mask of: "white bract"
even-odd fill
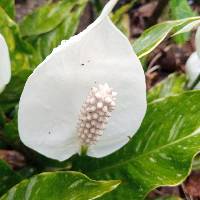
[[[9,83],[11,76],[11,67],[9,53],[7,45],[5,40],[3,36],[0,33],[0,93],[4,90],[5,86]]]
[[[20,136],[24,144],[44,155],[48,157],[62,161],[68,158],[74,154],[83,152],[92,157],[102,157],[114,152],[126,144],[129,140],[136,132],[140,126],[146,111],[146,88],[144,72],[140,62],[133,50],[130,43],[126,37],[117,29],[108,16],[117,1],[118,0],[111,0],[105,7],[100,17],[85,30],[79,34],[66,41],[64,41],[39,65],[28,79],[20,100],[18,118],[18,124]]]
[[[192,54],[187,61],[186,66],[186,72],[189,78],[189,86],[191,86],[195,81],[199,75],[200,73],[200,28],[198,28],[195,39],[196,51],[197,52],[192,53]],[[195,89],[200,89],[200,83],[198,83],[195,87]]]

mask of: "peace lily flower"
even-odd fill
[[[108,16],[118,0],[111,0],[105,7],[101,15],[86,30],[66,41],[64,41],[39,65],[28,79],[21,97],[19,106],[18,121],[19,131],[21,139],[25,145],[48,157],[62,161],[77,153],[84,153],[92,157],[103,157],[114,152],[126,144],[139,128],[146,111],[146,89],[144,73],[140,62],[133,50],[129,41],[115,26]]]
[[[200,28],[198,28],[195,39],[196,51],[197,52],[192,53],[188,60],[187,59],[186,68],[186,73],[188,74],[189,80],[189,86],[191,86],[196,80],[200,74]],[[195,87],[195,89],[200,89],[200,81]]]
[[[5,40],[3,36],[0,33],[0,93],[4,90],[5,86],[9,83],[11,76],[11,69],[9,53],[7,45]]]

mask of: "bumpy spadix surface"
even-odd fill
[[[54,159],[63,160],[80,151],[83,142],[88,144],[88,155],[94,157],[102,157],[114,152],[120,148],[128,142],[130,137],[134,135],[140,126],[146,111],[146,89],[144,73],[140,62],[133,50],[129,41],[115,26],[108,17],[108,15],[117,1],[111,0],[105,7],[99,18],[84,31],[67,41],[63,41],[61,45],[54,50],[35,70],[28,80],[23,91],[19,105],[18,124],[20,136],[24,144],[46,156]],[[101,136],[96,138],[94,143],[83,140],[81,142],[80,136],[83,132],[80,128],[82,122],[86,126],[80,119],[81,110],[93,87],[100,91],[100,85],[105,86],[109,88],[113,88],[113,92],[117,93],[116,99],[114,93],[100,103],[99,108],[103,105],[107,107],[109,118],[106,123],[98,124],[106,126],[101,128],[104,133],[94,132]],[[89,121],[88,127],[95,122]],[[109,104],[111,99],[113,105]],[[114,109],[111,113],[112,107]]]
[[[111,113],[115,108],[116,104],[115,102],[117,93],[113,91],[114,90],[107,85],[109,84],[103,84],[105,85],[100,85],[97,87],[93,87],[90,92],[86,100],[81,109],[80,113],[78,126],[78,130],[77,130],[79,135],[80,143],[83,146],[88,146],[97,142],[99,137],[103,134],[105,127],[108,122],[109,117],[111,117]]]
[[[2,92],[5,86],[9,83],[11,76],[11,68],[9,54],[7,45],[5,40],[3,36],[0,33],[0,93]]]
[[[189,58],[186,64],[186,73],[188,74],[189,80],[189,85],[192,85],[197,78],[200,73],[200,28],[198,28],[196,35],[195,42],[196,48],[196,52],[192,53],[192,54]],[[200,83],[198,83],[195,88],[196,89],[200,89]]]

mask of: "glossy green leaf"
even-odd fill
[[[200,22],[200,20],[197,20],[193,21],[178,29],[172,36],[173,37],[180,34],[189,32],[193,30],[195,28],[199,26]]]
[[[10,108],[14,108],[16,103],[18,102],[25,82],[30,72],[26,72],[31,70],[30,69],[30,62],[31,54],[33,49],[29,44],[22,40],[19,31],[18,25],[6,14],[4,10],[0,7],[0,32],[5,38],[7,42],[9,49],[11,59],[12,69],[12,77],[10,82],[5,89],[3,93],[0,94],[0,107],[2,111],[7,112]]]
[[[146,55],[156,48],[169,34],[169,33],[173,32],[172,33],[181,29],[188,24],[195,21],[200,20],[200,17],[190,17],[192,18],[188,18],[180,20],[169,21],[163,22],[159,24],[155,25],[144,31],[144,32],[138,39],[133,42],[133,47],[135,51],[139,58],[140,58]]]
[[[2,195],[4,193],[14,185],[17,184],[20,180],[21,182],[21,180],[20,176],[15,173],[4,161],[0,160],[0,195]]]
[[[13,20],[15,16],[15,1],[13,0],[0,0],[0,5]]]
[[[8,193],[3,196],[0,200],[24,200],[22,199],[31,200],[84,200],[95,199],[101,196],[106,193],[111,191],[117,187],[120,183],[120,181],[94,181],[82,174],[77,172],[56,172],[54,173],[45,173],[35,176],[29,180],[23,181],[11,189]]]
[[[2,135],[11,146],[11,144],[14,145],[19,145],[20,143],[19,135],[18,132],[17,117],[17,110],[18,112],[17,108],[16,111],[13,111],[14,113],[13,119],[5,123],[3,129],[3,133]]]
[[[137,0],[132,0],[131,2],[127,3],[119,8],[119,9],[116,10],[112,16],[112,20],[115,25],[128,37],[130,36],[130,23],[129,19],[128,12],[132,6],[136,3]]]
[[[171,15],[173,19],[182,19],[195,16],[195,14],[191,7],[190,6],[187,0],[170,0],[169,4],[170,2]]]
[[[74,168],[80,169],[91,177],[97,179],[117,179],[122,180],[122,184],[114,191],[101,199],[112,200],[119,200],[123,199],[136,200],[144,199],[148,192],[157,187],[164,185],[176,185],[182,182],[188,175],[191,169],[192,160],[195,154],[200,151],[200,106],[199,102],[200,96],[200,91],[190,91],[174,96],[164,98],[149,104],[146,115],[141,127],[137,133],[125,147],[113,154],[105,158],[99,159],[86,158],[72,159]]]
[[[135,42],[134,40],[133,47],[134,49],[139,58],[140,58],[146,55],[155,49],[167,36],[171,31],[176,24],[176,22],[170,21],[166,22],[164,22],[151,27],[145,31],[144,32]]]
[[[32,70],[23,70],[23,69],[18,73],[13,75],[11,80],[4,90],[0,95],[0,111],[1,109],[0,116],[0,123],[2,135],[5,141],[11,145],[18,145],[20,142],[18,134],[17,119],[17,110],[16,106],[18,103],[23,89],[26,81],[29,75],[31,74]]]
[[[34,50],[32,46],[31,46],[23,40],[22,40],[19,32],[19,28],[17,24],[8,16],[4,10],[0,7],[0,33],[4,36],[9,48],[10,56],[11,57],[12,71],[14,73],[21,70],[22,69],[28,69],[30,66],[30,59],[31,55],[29,54],[33,53]]]
[[[18,32],[18,28],[14,21],[12,21],[12,20],[2,8],[0,6],[0,31],[4,36],[8,45],[10,53],[11,52],[13,52],[16,48],[16,44],[17,46],[15,39],[17,36]]]
[[[25,83],[29,75],[31,74],[32,70],[28,70],[28,69],[26,70],[22,70],[18,73],[12,76],[12,78],[10,82],[7,86],[5,90],[0,95],[0,106],[4,112],[6,112],[10,110],[10,108],[16,107],[15,106],[18,102],[20,98],[22,90],[23,90],[24,86]]]
[[[124,14],[128,12],[131,8],[137,1],[138,0],[134,0],[130,2],[125,4],[126,5],[121,6],[120,8],[116,10],[112,17],[113,24],[114,23],[116,24],[119,23]]]
[[[169,2],[171,14],[171,19],[175,20],[179,19],[183,19],[188,17],[192,17],[196,15],[195,14],[189,4],[187,0],[173,0],[169,1]],[[186,33],[188,34],[183,34],[179,35],[174,38],[176,42],[180,44],[183,43],[189,39],[190,34]]]
[[[80,5],[83,5],[89,1],[87,0],[63,0],[56,3],[47,4],[33,12],[33,13],[25,17],[23,21],[20,24],[20,29],[23,36],[30,36],[39,35],[51,31],[57,26],[65,19],[69,17]]]
[[[168,96],[175,95],[184,91],[185,90],[186,82],[187,84],[187,79],[185,74],[181,74],[175,73],[170,75],[162,81],[157,84],[152,88],[149,90],[148,95],[148,102],[150,102],[160,98],[163,98]]]
[[[71,11],[70,9],[66,10],[65,12],[67,15],[60,25],[59,24],[56,28],[49,32],[41,35],[37,37],[35,41],[33,39],[33,45],[34,43],[36,44],[35,47],[37,49],[37,53],[39,53],[42,60],[48,55],[50,54],[52,50],[60,44],[62,40],[66,40],[68,39],[76,33],[79,24],[80,18],[84,10],[87,1],[83,1],[85,2],[79,5],[77,4],[75,9]],[[75,7],[74,3],[73,4]]]

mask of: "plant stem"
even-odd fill
[[[88,147],[89,146],[83,145],[81,147],[81,156],[86,156],[87,155]]]

